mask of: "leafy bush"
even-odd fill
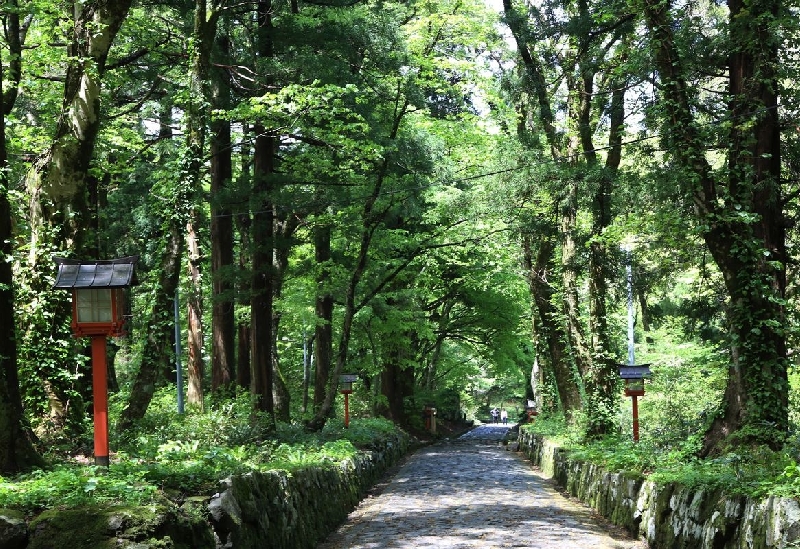
[[[660,483],[675,483],[689,487],[711,489],[723,489],[729,494],[757,497],[772,495],[800,497],[800,452],[791,444],[777,452],[763,446],[750,447],[708,459],[699,459],[697,455],[702,439],[701,434],[695,433],[680,444],[665,445],[646,438],[635,444],[629,436],[611,435],[597,440],[583,440],[574,434],[580,430],[568,426],[562,419],[550,417],[522,427],[554,441],[566,450],[570,458],[599,465],[610,471],[633,473]]]
[[[47,471],[39,470],[11,479],[0,479],[0,507],[35,511],[57,506],[77,506],[123,500],[135,504],[145,504],[155,500],[159,488],[146,480],[142,471],[132,471],[125,467],[119,468],[115,467],[111,468],[65,464],[60,464]]]
[[[652,377],[646,384],[646,395],[640,399],[640,426],[642,437],[665,451],[681,450],[693,436],[703,431],[715,414],[721,402],[727,376],[727,354],[719,350],[716,346],[697,342],[686,341],[667,326],[653,333],[653,337],[658,343],[659,347],[639,354],[641,363],[651,363]],[[623,432],[628,433],[632,432],[632,416],[630,410],[630,398],[623,401]]]
[[[0,479],[0,507],[15,508],[31,513],[55,506],[76,506],[101,503],[123,503],[139,505],[166,497],[178,500],[193,494],[208,494],[216,490],[220,480],[232,474],[258,470],[280,469],[291,471],[299,467],[329,465],[354,456],[360,448],[369,448],[396,434],[395,424],[383,419],[360,419],[352,421],[348,430],[340,420],[330,420],[321,433],[308,433],[298,424],[279,424],[275,432],[267,433],[263,426],[267,423],[253,413],[248,395],[238,395],[230,401],[211,402],[209,412],[177,414],[174,407],[174,392],[170,388],[158,392],[145,418],[111,445],[115,453],[109,468],[91,466],[63,458],[49,470],[39,470],[10,479]]]

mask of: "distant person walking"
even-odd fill
[[[501,418],[502,422],[504,425],[508,423],[508,414],[506,410],[504,409],[502,409],[500,413]]]
[[[492,417],[492,423],[498,423],[499,412],[497,408],[495,406],[490,412],[490,413]]]

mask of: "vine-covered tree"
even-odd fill
[[[781,178],[781,149],[778,110],[780,87],[779,53],[781,35],[778,31],[781,1],[752,2],[729,1],[727,19],[714,21],[723,31],[722,55],[715,58],[726,77],[715,83],[724,102],[716,107],[711,128],[720,128],[722,133],[716,136],[697,112],[701,87],[691,85],[700,75],[689,72],[687,43],[678,31],[684,21],[671,2],[644,1],[633,5],[643,10],[652,38],[651,47],[659,75],[661,105],[664,115],[663,139],[682,171],[686,196],[694,206],[697,226],[723,277],[728,295],[730,365],[722,412],[714,420],[706,434],[703,454],[719,451],[725,442],[761,442],[778,447],[788,427],[788,396],[785,299],[786,247]],[[728,156],[724,169],[715,169],[707,152],[709,139]]]

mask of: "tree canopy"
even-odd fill
[[[725,382],[704,398],[697,453],[708,456],[736,444],[782,445],[794,424],[793,349],[797,342],[794,220],[797,212],[798,6],[788,1],[522,0],[363,1],[265,0],[234,4],[226,0],[82,2],[75,6],[35,0],[8,0],[1,5],[0,202],[0,326],[0,423],[0,471],[12,472],[38,464],[42,441],[85,435],[92,397],[89,343],[71,336],[69,295],[53,289],[53,255],[100,260],[137,254],[140,285],[132,290],[128,335],[111,343],[109,386],[121,403],[113,427],[122,433],[142,420],[159,388],[176,383],[176,368],[184,368],[189,409],[198,414],[241,392],[249,393],[255,415],[269,432],[282,422],[299,422],[316,431],[337,413],[340,374],[357,374],[362,414],[385,416],[406,427],[420,428],[422,407],[435,404],[454,418],[481,418],[496,404],[521,410],[532,400],[543,414],[562,415],[592,438],[616,433],[625,417],[617,366],[627,361],[627,265],[631,265],[638,355],[658,357],[654,375],[680,382],[676,363],[663,358],[691,346],[689,363]]]

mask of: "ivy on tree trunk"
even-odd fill
[[[696,218],[706,244],[723,276],[729,300],[730,360],[723,407],[706,432],[702,454],[707,455],[720,450],[724,444],[760,442],[778,448],[788,428],[788,397],[785,302],[786,243],[780,177],[780,128],[778,118],[778,60],[779,34],[776,29],[780,0],[770,0],[745,4],[739,0],[729,0],[728,56],[729,102],[725,127],[729,128],[728,166],[724,175],[714,173],[705,155],[705,143],[694,115],[692,90],[688,85],[681,51],[676,44],[670,2],[642,0],[641,5],[652,35],[652,45],[660,75],[663,101],[668,115],[666,122],[669,148],[685,172],[695,209]]]

